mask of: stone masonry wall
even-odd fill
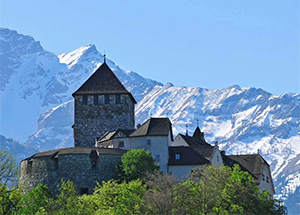
[[[74,119],[75,121],[73,129],[74,129],[74,136],[75,146],[86,147],[93,147],[95,144],[95,138],[103,135],[105,131],[109,131],[116,130],[120,128],[125,129],[134,129],[134,104],[131,98],[126,94],[120,94],[120,104],[116,104],[116,95],[109,95],[109,104],[105,104],[105,95],[98,95],[98,104],[94,104],[94,95],[88,95],[88,100],[86,105],[83,104],[83,96],[79,95],[75,97],[75,115]]]
[[[93,168],[91,159],[88,154],[66,154],[64,155],[60,155],[57,159],[57,166],[55,163],[55,159],[51,159],[49,156],[45,157],[39,157],[31,159],[32,164],[27,160],[23,160],[21,163],[21,170],[20,184],[26,193],[27,192],[36,186],[41,183],[47,185],[53,193],[58,193],[57,187],[62,179],[72,181],[76,186],[79,194],[80,192],[80,188],[88,188],[88,192],[92,193],[94,188],[97,184],[97,182],[107,181],[116,177],[115,166],[121,163],[121,155],[116,155],[100,154],[99,158],[95,159],[96,163],[95,168]]]

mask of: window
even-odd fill
[[[109,104],[109,95],[105,95],[105,104]]]
[[[27,166],[27,173],[31,173],[32,169],[32,162],[34,161],[30,160],[32,161],[28,161]]]
[[[269,178],[270,177],[266,176],[266,182],[269,183]]]
[[[54,165],[54,167],[57,171],[58,167],[58,159],[56,158],[53,159]]]
[[[147,139],[147,145],[151,145],[151,140],[149,139]]]
[[[96,160],[92,160],[92,168],[96,168],[96,164],[97,164]]]
[[[94,95],[94,105],[97,105],[98,103],[98,95]]]
[[[180,160],[180,156],[181,158],[180,154],[175,154],[175,160]]]
[[[117,94],[116,97],[116,104],[121,104],[120,94]]]
[[[160,161],[160,155],[155,155],[155,161],[158,162]]]
[[[83,95],[83,100],[82,104],[85,105],[87,105],[87,95]]]
[[[123,141],[119,141],[119,147],[124,147],[124,142]]]
[[[79,192],[80,195],[89,194],[88,192],[88,188],[81,188],[80,187]]]
[[[265,181],[265,176],[266,175],[262,174],[262,180]]]

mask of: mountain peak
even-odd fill
[[[17,53],[17,55],[27,54],[31,54],[43,51],[43,49],[39,42],[34,40],[34,38],[30,36],[26,35],[20,34],[16,31],[5,28],[0,28],[0,42],[1,50],[0,54],[5,53],[6,55],[13,52],[15,57]]]
[[[58,56],[60,60],[60,63],[64,63],[68,65],[69,69],[73,67],[76,63],[77,64],[79,59],[84,60],[88,59],[95,56],[102,59],[103,57],[103,55],[98,52],[95,45],[93,44],[90,44],[83,46],[68,53],[64,53],[59,55]]]

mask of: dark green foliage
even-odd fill
[[[85,215],[94,214],[108,215],[115,214],[143,214],[147,215],[158,214],[191,214],[271,214],[275,215],[286,214],[286,208],[282,206],[282,202],[272,199],[268,192],[261,192],[251,176],[247,172],[243,172],[237,165],[232,169],[224,166],[219,168],[212,166],[208,166],[201,170],[196,170],[187,180],[180,182],[172,176],[159,173],[150,152],[147,152],[143,150],[132,150],[126,153],[122,158],[122,164],[123,176],[126,180],[121,183],[113,180],[107,182],[103,182],[96,187],[92,195],[87,195],[79,196],[76,191],[75,185],[70,181],[61,180],[58,194],[54,197],[45,185],[39,185],[26,194],[22,194],[21,190],[13,186],[8,188],[7,183],[0,184],[0,214],[47,214],[60,215],[64,214],[77,215],[81,214]],[[15,166],[11,165],[5,166],[0,163],[3,169]]]
[[[120,167],[120,168],[122,172],[121,178],[125,179],[127,181],[135,180],[137,179],[141,179],[146,176],[147,173],[155,173],[153,172],[159,169],[159,167],[155,164],[155,160],[152,156],[150,151],[146,151],[143,149],[134,149],[129,151],[122,156],[122,163]]]

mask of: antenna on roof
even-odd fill
[[[188,136],[188,125],[186,123],[186,136]]]
[[[106,63],[106,58],[105,49],[104,51],[104,56],[103,54],[104,58],[104,63]]]
[[[258,148],[257,152],[258,156],[260,154],[260,150]]]

